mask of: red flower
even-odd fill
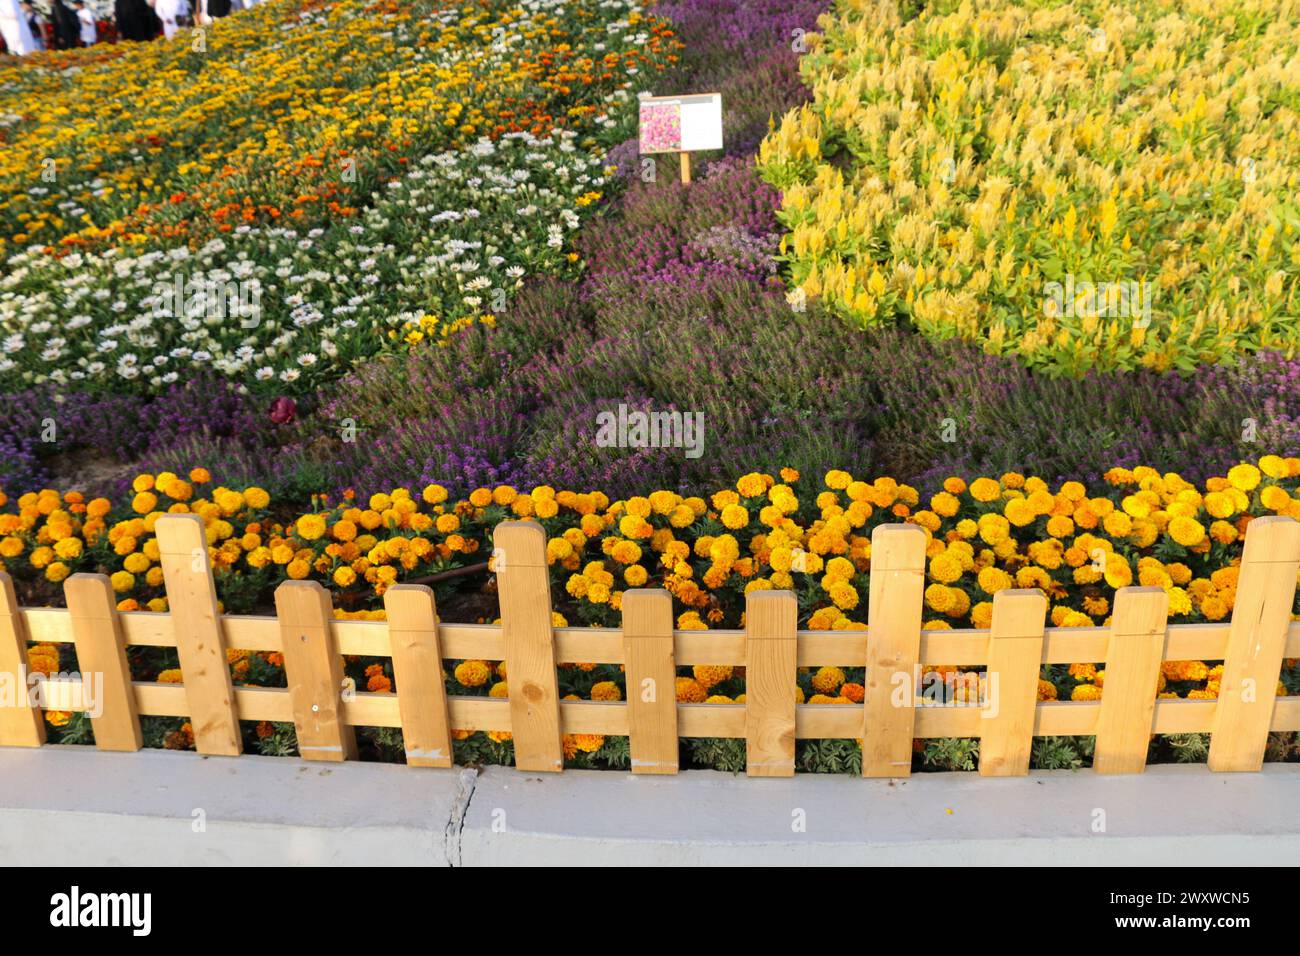
[[[294,420],[296,412],[296,404],[292,398],[282,396],[274,400],[270,409],[269,416],[272,422],[278,424],[288,424]]]

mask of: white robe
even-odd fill
[[[178,28],[178,19],[188,14],[190,9],[187,0],[156,0],[155,11],[162,23],[165,37],[170,38],[175,34]]]
[[[97,29],[95,20],[93,15],[88,9],[84,8],[77,11],[77,16],[80,23],[80,38],[82,43],[87,46],[94,45],[97,41]]]

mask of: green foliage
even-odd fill
[[[860,775],[862,770],[862,754],[861,747],[857,741],[852,739],[822,739],[799,742],[796,753],[796,770],[816,773],[843,773],[853,775]]]
[[[937,770],[956,770],[969,771],[974,770],[979,752],[979,741],[975,738],[938,738],[927,741],[922,752],[922,763],[925,768]]]
[[[746,768],[746,744],[743,738],[689,738],[688,745],[693,763],[700,767],[734,773],[741,773]]]
[[[1190,733],[1165,735],[1164,740],[1172,750],[1175,761],[1181,763],[1201,763],[1207,761],[1209,751],[1210,735],[1206,733]]]

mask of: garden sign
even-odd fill
[[[690,183],[690,151],[721,149],[723,144],[721,93],[676,96],[642,97],[640,101],[639,124],[640,154],[679,153],[681,160],[681,179],[683,183]]]

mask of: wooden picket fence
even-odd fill
[[[895,778],[910,774],[914,738],[979,737],[982,775],[1024,775],[1035,735],[1096,735],[1094,770],[1103,773],[1141,773],[1152,734],[1210,732],[1210,770],[1259,771],[1270,731],[1300,731],[1300,697],[1273,696],[1284,658],[1300,657],[1300,625],[1290,621],[1300,559],[1300,523],[1285,517],[1257,517],[1249,527],[1231,624],[1167,625],[1167,595],[1161,588],[1127,587],[1117,593],[1110,627],[1045,628],[1046,599],[1038,589],[997,592],[990,630],[922,630],[926,535],[913,524],[882,525],[873,531],[868,631],[797,631],[796,596],[787,590],[750,593],[744,631],[674,631],[671,596],[663,590],[639,589],[623,593],[623,628],[554,628],[543,529],[534,522],[506,522],[495,531],[501,626],[441,623],[429,588],[399,584],[385,594],[388,622],[334,620],[329,592],[314,582],[286,582],[276,590],[276,618],[220,614],[201,518],[169,514],[156,523],[170,613],[118,612],[108,578],[78,573],[65,581],[66,609],[18,608],[10,579],[0,574],[0,674],[23,674],[28,641],[74,643],[81,670],[98,680],[102,712],[91,719],[98,748],[130,752],[142,748],[140,715],[189,717],[200,754],[238,755],[242,748],[239,721],[293,721],[304,759],[338,761],[357,756],[355,726],[401,727],[409,765],[450,767],[452,730],[510,730],[520,770],[560,771],[563,733],[629,735],[633,773],[676,773],[680,737],[745,738],[750,776],[792,776],[796,739],[856,738],[863,741],[863,774]],[[914,694],[924,664],[988,669],[990,706],[926,706]],[[795,668],[822,665],[866,666],[863,705],[796,705]],[[747,698],[743,704],[679,704],[675,698],[676,667],[684,665],[744,666]],[[555,668],[560,661],[624,665],[626,702],[560,701]],[[1159,666],[1165,660],[1224,660],[1218,700],[1157,700]],[[1086,702],[1036,700],[1042,664],[1105,663],[1104,698]],[[443,659],[505,660],[508,672],[509,699],[446,695]],[[288,689],[232,686],[226,652],[230,648],[283,653]],[[125,653],[129,645],[177,647],[184,685],[131,682]],[[0,707],[0,746],[39,746],[45,741],[42,712],[21,695],[15,705]],[[345,691],[343,655],[391,657],[397,693]],[[45,707],[85,711],[80,679],[46,682]]]

